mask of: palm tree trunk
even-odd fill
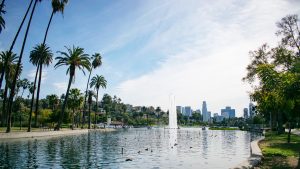
[[[36,85],[37,78],[38,74],[39,66],[37,66],[35,78],[34,83],[32,97],[30,107],[29,119],[28,128],[27,132],[31,132],[32,115],[34,101],[34,97]]]
[[[10,47],[9,52],[12,52],[14,46],[17,38],[19,34],[24,23],[30,9],[33,2],[33,0],[31,0],[31,1],[24,16],[20,25],[16,34]],[[0,82],[0,89],[2,88],[2,84],[4,77],[6,67],[6,63],[4,66],[4,68],[1,73]],[[4,3],[4,0],[1,2]]]
[[[2,110],[2,115],[1,126],[5,126],[6,120],[7,122],[6,116],[7,118],[6,111],[6,106],[7,98],[8,88],[8,84],[6,83],[4,92]]]
[[[52,10],[52,13],[49,20],[45,34],[43,42],[44,45],[46,42],[47,37],[50,25],[51,24],[54,13],[54,10]]]
[[[35,107],[36,105],[35,110],[36,115],[35,118],[35,127],[39,126],[38,125],[37,121],[38,119],[37,115],[38,116],[39,101],[39,97],[40,89],[42,74],[42,64],[40,64],[39,67],[39,74],[38,87],[37,92],[36,103]]]
[[[16,72],[13,79],[12,88],[10,94],[9,100],[8,113],[8,123],[6,132],[9,133],[11,130],[11,118],[12,110],[13,96],[14,98],[16,84],[17,78],[19,74],[21,63],[25,46],[28,35],[29,30],[31,23],[31,22],[36,5],[38,1],[39,0],[35,0],[35,2],[32,10],[31,13],[26,30],[25,35],[22,46],[19,58],[17,65]]]
[[[97,90],[96,101],[96,107],[95,120],[95,126],[97,123],[97,118],[96,113],[98,113],[98,95],[99,89]]]
[[[74,130],[74,120],[75,110],[73,108],[72,117],[72,130]]]
[[[70,75],[68,86],[66,94],[63,105],[62,104],[62,108],[59,120],[58,125],[56,129],[56,130],[60,130],[64,115],[64,113],[67,102],[69,94],[69,92],[73,78],[74,75]],[[72,71],[71,69],[70,71]]]
[[[91,105],[90,103],[89,105],[89,109],[88,122],[88,129],[92,128],[91,127],[91,107],[90,109]]]
[[[85,120],[86,105],[86,101],[88,92],[88,87],[90,79],[90,77],[92,72],[92,68],[89,74],[88,80],[85,93],[84,104],[83,108],[82,121],[82,128],[84,126]]]

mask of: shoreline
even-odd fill
[[[59,136],[74,135],[85,134],[93,131],[108,132],[116,131],[116,129],[111,128],[107,128],[105,129],[79,129],[71,130],[49,131],[40,131],[24,132],[20,132],[4,133],[0,133],[0,141],[5,141],[13,139],[30,138],[39,138],[54,137]]]
[[[260,138],[251,142],[250,143],[250,157],[246,158],[248,159],[242,162],[236,166],[230,169],[244,169],[253,168],[257,166],[261,162],[263,155],[262,156],[262,151],[259,146],[258,144],[260,141],[265,139],[265,137],[261,137],[263,138]]]

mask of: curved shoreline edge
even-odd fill
[[[107,132],[115,131],[116,130],[111,128],[107,128],[105,129],[86,129],[70,130],[52,131],[40,131],[26,132],[22,132],[4,133],[0,133],[0,141],[3,140],[7,141],[8,140],[12,139],[31,138],[39,138],[54,137],[59,136],[72,135],[83,134],[94,131]]]
[[[262,152],[258,145],[258,144],[261,140],[265,139],[265,137],[261,137],[263,138],[260,138],[251,142],[250,145],[250,156],[249,158],[238,165],[230,169],[250,169],[256,167],[261,162],[262,158],[263,157]]]

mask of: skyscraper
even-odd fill
[[[254,117],[255,113],[254,112],[254,104],[250,102],[249,105],[249,112],[250,118]]]
[[[176,106],[176,112],[178,113],[182,113],[182,107],[180,106]]]
[[[248,112],[248,108],[244,108],[243,110],[244,114],[244,118],[247,119],[249,117]]]
[[[234,118],[235,116],[235,109],[233,109],[229,106],[225,106],[227,107],[225,109],[221,109],[221,113],[223,117],[223,114],[226,119],[227,117],[226,118],[227,114],[228,112],[228,118]]]
[[[192,110],[190,106],[185,106],[184,110],[185,108],[185,112],[184,115],[190,117],[192,116]]]
[[[208,114],[206,102],[207,101],[203,101],[202,108],[203,121],[206,122],[208,122],[210,119],[210,115]]]

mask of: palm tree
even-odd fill
[[[16,35],[15,35],[12,43],[10,47],[9,52],[12,52],[14,46],[18,36],[25,21],[25,19],[26,19],[30,9],[34,0],[31,0],[31,1],[28,7],[27,6],[27,10],[18,29]],[[4,78],[4,74],[5,74],[4,70],[1,71],[0,84],[0,90],[2,87],[2,83]],[[4,68],[6,65],[7,64],[4,64]]]
[[[107,82],[103,76],[95,75],[97,76],[94,76],[91,80],[90,86],[91,88],[94,87],[96,91],[96,112],[97,114],[98,110],[98,95],[100,87],[105,88],[106,88]],[[97,123],[96,120],[96,114],[95,115],[95,123]]]
[[[52,12],[49,20],[48,23],[44,38],[43,43],[44,45],[46,42],[46,41],[50,25],[52,21],[53,15],[58,12],[61,12],[63,15],[65,5],[68,3],[68,0],[52,0]]]
[[[21,86],[23,90],[21,96],[22,97],[23,97],[24,91],[25,90],[28,88],[29,88],[30,84],[29,80],[26,78],[25,77],[22,81],[22,85]]]
[[[16,72],[13,79],[12,86],[12,90],[11,88],[8,104],[9,102],[8,109],[8,114],[9,120],[8,118],[8,123],[6,131],[6,133],[9,133],[11,130],[11,122],[12,104],[15,93],[16,82],[20,71],[21,65],[21,63],[25,46],[28,35],[29,30],[31,23],[34,11],[35,11],[36,5],[38,1],[42,1],[40,0],[35,0],[35,2],[32,10],[30,16],[25,33],[24,39],[22,45],[20,54],[17,65],[16,70]]]
[[[89,111],[88,118],[88,129],[91,129],[91,109],[92,99],[95,95],[93,91],[91,90],[89,90],[88,93],[88,102],[89,108],[88,113]]]
[[[6,65],[7,66],[1,68],[5,70],[4,71],[6,75],[5,77],[6,81],[3,97],[2,112],[2,116],[1,123],[2,127],[6,122],[6,117],[7,117],[6,113],[7,95],[9,88],[10,83],[11,85],[11,78],[13,73],[14,75],[14,69],[18,59],[17,55],[11,52],[7,51],[5,52],[1,52],[0,56],[1,58],[2,63],[5,63]]]
[[[5,0],[2,0],[2,3],[0,5],[0,34],[5,27],[5,21],[2,16],[2,15],[6,13],[6,12],[4,9],[5,4],[4,6]]]
[[[82,48],[73,46],[73,48],[64,47],[67,49],[67,52],[58,51],[62,56],[54,58],[59,61],[56,63],[55,68],[57,68],[61,66],[68,66],[67,72],[65,73],[69,73],[69,80],[65,98],[63,103],[61,112],[57,128],[55,129],[59,130],[61,126],[64,115],[66,103],[67,103],[69,92],[71,85],[75,76],[75,72],[76,68],[83,71],[84,75],[85,74],[84,69],[88,69],[86,70],[90,71],[90,63],[88,55],[84,53],[84,49]]]
[[[89,71],[89,75],[86,87],[84,102],[84,112],[85,112],[86,108],[86,101],[88,94],[88,90],[90,78],[92,71],[92,69],[96,69],[96,68],[101,66],[102,64],[102,55],[101,57],[100,53],[94,53],[96,54],[92,55],[91,59],[93,60],[92,63],[91,70]],[[82,119],[83,117],[82,123],[82,127],[84,124],[84,119],[85,113],[84,114],[83,112],[83,116]]]
[[[51,105],[52,111],[54,111],[55,107],[58,105],[59,101],[59,99],[57,95],[53,94],[51,95],[47,95],[46,98],[48,100],[50,107]]]
[[[71,89],[70,92],[68,106],[71,110],[72,109],[71,117],[72,123],[72,129],[74,129],[74,125],[76,110],[78,110],[80,108],[81,96],[83,94],[81,94],[79,89],[73,88],[75,89]]]
[[[43,43],[44,44],[40,44],[35,47],[34,48],[31,52],[30,57],[30,61],[31,59],[32,63],[36,63],[39,67],[39,76],[37,92],[36,105],[35,110],[36,114],[35,119],[35,126],[37,126],[37,119],[39,103],[39,96],[41,83],[42,73],[42,67],[45,66],[49,66],[50,63],[52,63],[52,59],[53,55],[49,47],[47,47],[47,45]],[[38,73],[37,71],[36,73]]]

